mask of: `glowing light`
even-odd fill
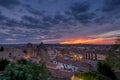
[[[83,58],[83,56],[78,54],[73,54],[72,56],[74,60],[80,60],[80,62]]]
[[[29,59],[30,58],[30,54],[26,53],[24,56],[25,59]]]
[[[80,58],[81,61],[83,58],[83,56],[78,57]]]
[[[77,54],[73,54],[72,58],[73,56],[73,59],[77,60]]]

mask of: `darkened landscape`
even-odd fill
[[[120,0],[0,0],[0,80],[120,80]]]

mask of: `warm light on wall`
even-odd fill
[[[82,54],[79,58],[80,58],[81,61],[83,58]]]
[[[77,54],[73,54],[72,58],[73,56],[73,59],[77,60]]]
[[[30,58],[30,54],[26,53],[24,56],[25,59],[29,59]]]

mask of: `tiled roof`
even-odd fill
[[[73,73],[61,70],[55,69],[48,69],[53,77],[59,78],[67,80],[71,80],[70,79],[73,74]]]

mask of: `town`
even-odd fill
[[[80,72],[85,72],[96,71],[97,69],[97,62],[105,60],[106,57],[105,52],[111,47],[108,45],[46,45],[43,43],[38,44],[40,45],[35,45],[31,43],[28,43],[28,44],[20,46],[15,46],[9,47],[11,46],[5,46],[3,52],[0,52],[0,58],[6,58],[11,61],[16,61],[22,59],[30,60],[37,63],[38,62],[41,60],[44,60],[48,69],[54,77],[61,78],[61,79],[64,78],[69,80],[75,72],[79,71]],[[60,74],[57,74],[58,73]]]
[[[120,80],[120,0],[0,0],[0,80]]]

